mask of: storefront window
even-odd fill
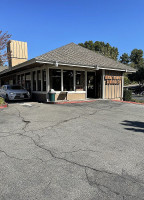
[[[36,72],[34,70],[33,75],[33,91],[36,91]]]
[[[21,80],[20,75],[18,75],[17,80],[18,85],[21,85]]]
[[[64,91],[73,91],[74,89],[74,85],[73,82],[74,84],[73,77],[74,77],[73,72],[72,70],[63,70],[63,87]]]
[[[21,76],[21,84],[24,88],[25,86],[25,77],[23,73]]]
[[[31,77],[30,73],[26,73],[25,76],[25,86],[28,91],[31,91]]]
[[[81,90],[81,91],[85,90],[85,72],[83,71],[76,71],[76,90]]]
[[[46,91],[46,70],[44,70],[46,69],[42,70],[42,75],[43,87],[43,91]]]
[[[56,91],[61,91],[61,70],[59,69],[51,69],[49,70],[50,82],[50,89],[54,89]]]
[[[41,71],[39,70],[37,71],[37,75],[38,87],[38,91],[41,91]]]

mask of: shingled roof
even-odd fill
[[[6,66],[0,66],[0,72],[8,69],[8,67]]]
[[[66,45],[51,51],[35,58],[36,60],[46,62],[57,62],[60,64],[74,65],[85,66],[93,66],[91,67],[97,66],[102,69],[104,69],[102,68],[108,69],[125,70],[129,72],[133,72],[136,70],[132,68],[119,62],[102,55],[101,54],[85,48],[78,45],[74,43],[71,43]]]
[[[136,70],[135,69],[123,64],[119,62],[102,55],[101,54],[91,50],[85,48],[78,45],[74,43],[71,43],[56,49],[44,54],[27,61],[17,65],[9,69],[10,68],[5,68],[5,70],[0,71],[0,76],[2,76],[7,73],[12,73],[17,70],[18,71],[22,70],[27,69],[32,65],[35,65],[36,63],[43,64],[43,63],[52,64],[52,65],[58,62],[59,66],[64,65],[68,66],[85,67],[99,67],[99,69],[104,69],[121,71],[130,72],[136,72]]]

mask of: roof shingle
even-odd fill
[[[107,57],[100,54],[96,52],[85,48],[78,45],[74,43],[71,43],[66,45],[51,51],[35,58],[36,60],[48,62],[56,62],[70,65],[70,64],[74,65],[89,66],[99,66],[100,68],[124,70],[131,71],[135,71],[135,69],[134,69],[129,66],[123,64],[119,62]]]

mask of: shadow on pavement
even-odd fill
[[[7,101],[6,102],[6,103],[11,104],[19,103],[23,103],[34,102],[33,100],[29,99],[27,100],[15,100],[9,101],[11,100]]]
[[[121,124],[125,126],[129,126],[131,128],[127,128],[127,127],[124,129],[131,131],[144,133],[144,122],[136,121],[134,121],[124,120]]]

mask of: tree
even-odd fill
[[[142,66],[143,64],[143,50],[139,49],[135,49],[131,51],[130,60],[132,64],[131,63],[132,68],[134,66],[136,68],[138,68]]]
[[[0,29],[0,65],[4,65],[5,62],[8,61],[9,54],[5,51],[6,47],[7,47],[7,43],[11,36],[11,35],[6,32],[3,33]]]
[[[94,48],[94,44],[92,40],[88,41],[84,42],[86,43],[79,43],[80,46],[87,48],[90,50],[96,50]]]
[[[144,63],[143,54],[143,50],[139,49],[135,49],[131,51],[130,59],[131,63],[130,65],[138,70],[136,73],[128,75],[128,76],[131,81],[135,81],[139,83],[140,84],[144,84]]]
[[[144,63],[143,66],[140,67],[136,73],[130,74],[129,73],[128,78],[131,80],[129,81],[134,81],[138,82],[138,83],[143,85],[144,83]]]
[[[129,64],[130,60],[130,58],[127,53],[123,53],[121,57],[120,55],[120,62],[124,64]]]
[[[113,47],[108,43],[106,43],[98,41],[94,42],[91,40],[89,41],[87,41],[83,43],[79,43],[80,46],[84,47],[97,52],[106,56],[115,60],[117,60],[119,52],[118,53],[118,48]]]

